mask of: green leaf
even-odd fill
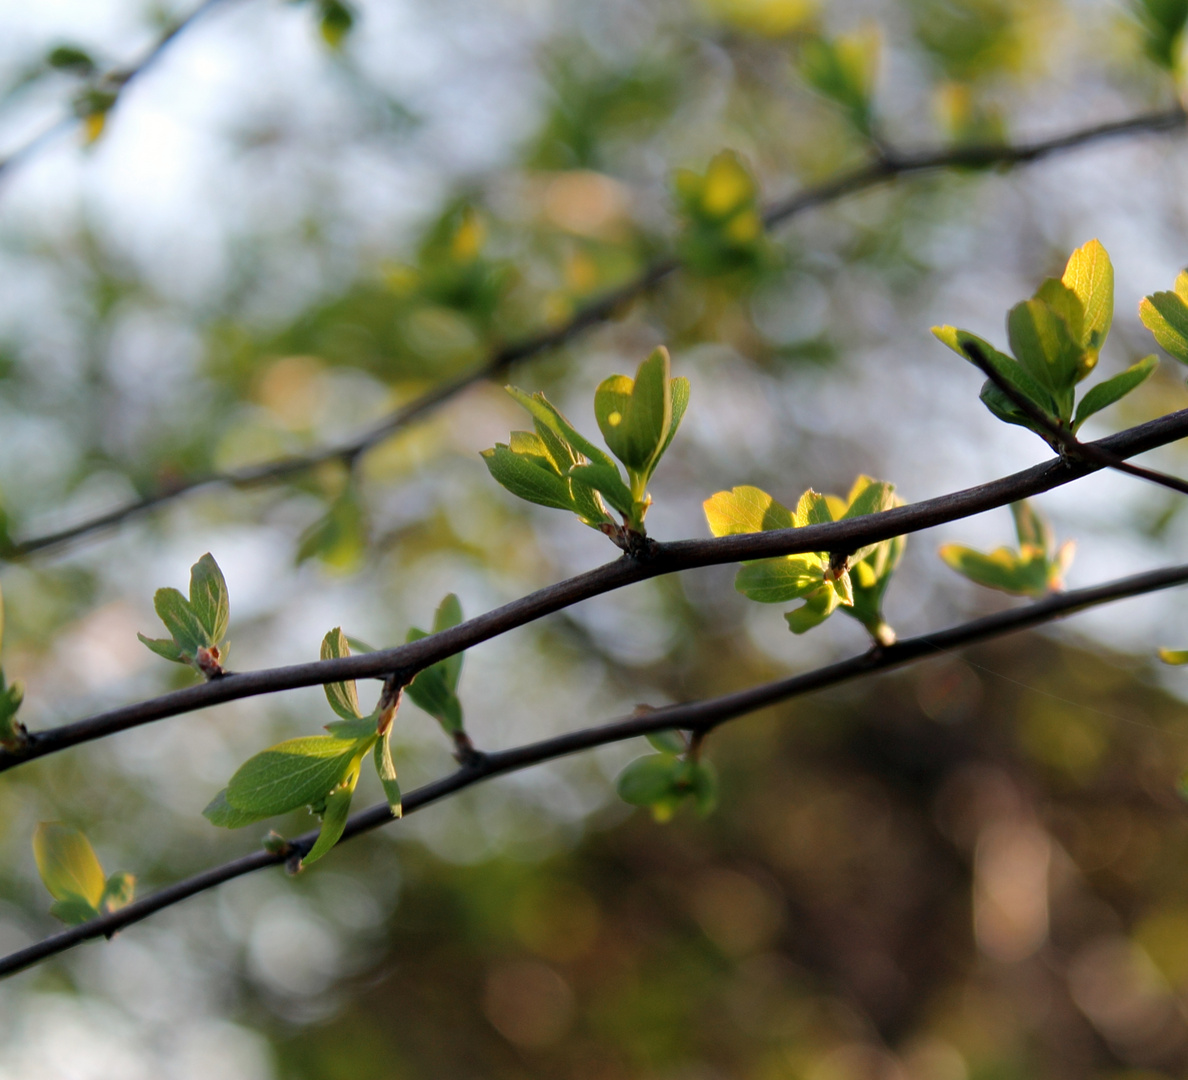
[[[157,655],[174,662],[188,663],[187,657],[172,639],[152,639],[138,632],[137,635],[138,639]]]
[[[521,498],[539,505],[566,510],[574,510],[574,501],[567,480],[554,472],[547,457],[513,450],[505,444],[497,444],[494,448],[480,452],[493,478],[506,489]]]
[[[893,484],[875,480],[867,475],[860,475],[855,482],[848,497],[848,504],[840,519],[851,519],[885,511],[896,505],[895,488]],[[857,550],[851,555],[851,562],[861,561],[874,551],[877,545],[871,544]]]
[[[7,686],[2,669],[0,671],[0,745],[10,750],[17,749],[26,743],[27,735],[24,725],[15,719],[16,715],[23,700],[24,691],[23,684],[18,680]]]
[[[346,720],[356,719],[362,716],[358,701],[356,684],[354,680],[324,684],[324,691],[331,708],[339,716]],[[350,656],[350,649],[346,637],[340,627],[336,627],[325,635],[321,647],[320,656],[322,660]]]
[[[1122,372],[1090,388],[1078,404],[1072,428],[1074,434],[1090,416],[1116,402],[1134,390],[1154,372],[1158,365],[1157,356],[1151,355],[1135,363]]]
[[[1017,361],[995,349],[985,341],[977,336],[950,326],[932,327],[933,335],[968,362],[972,363],[965,349],[966,344],[973,342],[979,346],[993,369],[1007,382],[1023,395],[1047,413],[1054,415],[1057,410],[1051,394]],[[1002,416],[987,399],[988,391],[984,386],[981,396],[985,404],[1002,419],[1030,427],[1032,422],[1018,411],[992,383],[987,383],[989,390],[1006,402],[1015,415],[1021,418],[1017,420]]]
[[[215,826],[234,829],[242,827],[271,816],[269,812],[257,813],[240,810],[232,806],[227,800],[227,789],[223,788],[202,811],[203,815]]]
[[[692,797],[697,812],[703,817],[708,816],[717,805],[718,797],[718,783],[715,771],[707,761],[686,762],[686,771],[682,779],[682,786],[686,788]]]
[[[393,817],[402,817],[402,796],[390,748],[390,730],[377,740],[373,751],[376,769],[385,793]]]
[[[333,721],[323,726],[326,730],[337,739],[359,741],[368,740],[377,734],[378,726],[378,713],[373,713],[367,717],[363,717]]]
[[[107,880],[101,900],[100,906],[108,911],[115,911],[125,906],[131,902],[134,896],[135,886],[135,877],[127,872],[123,871],[116,871]]]
[[[340,839],[347,823],[354,790],[359,777],[359,771],[357,765],[348,777],[327,795],[324,809],[321,815],[322,823],[318,838],[310,851],[302,860],[303,867],[311,865],[327,853]]]
[[[785,614],[785,619],[791,631],[795,634],[802,634],[824,622],[838,606],[838,595],[833,589],[822,588],[816,593],[810,595],[804,605]]]
[[[1061,405],[1059,414],[1062,419],[1071,418],[1071,392],[1079,375],[1078,364],[1082,350],[1071,334],[1067,323],[1043,301],[1033,299],[1017,304],[1008,314],[1008,335],[1015,357],[1034,379],[1049,390],[1054,401]]]
[[[1188,664],[1188,650],[1171,650],[1164,648],[1160,648],[1158,653],[1159,657],[1164,663],[1176,666]]]
[[[82,900],[96,910],[104,894],[105,875],[92,847],[83,833],[74,827],[61,822],[41,822],[36,827],[33,837],[33,851],[40,876],[50,894],[59,901]]]
[[[1101,242],[1094,238],[1071,254],[1061,279],[1062,283],[1074,293],[1080,302],[1083,314],[1079,338],[1081,345],[1092,354],[1092,359],[1084,373],[1092,368],[1110,330],[1114,307],[1114,271],[1108,254]],[[1069,320],[1069,327],[1073,330],[1073,323]]]
[[[441,602],[435,612],[433,627],[433,633],[439,633],[463,623],[463,614],[460,602],[456,594],[449,593]],[[439,663],[445,685],[452,692],[456,691],[465,653],[459,652],[447,658]]]
[[[623,481],[618,468],[613,464],[592,463],[577,465],[571,468],[569,475],[572,479],[586,485],[590,488],[599,492],[608,504],[622,515],[628,517],[632,516],[635,501],[631,491]]]
[[[712,534],[716,537],[750,533],[793,527],[801,523],[794,520],[790,511],[771,496],[760,489],[750,486],[738,486],[728,492],[724,491],[716,493],[702,504]]]
[[[329,567],[342,571],[350,570],[358,565],[366,551],[368,526],[364,504],[355,485],[348,485],[340,495],[331,501],[324,515],[314,521],[300,536],[294,558],[298,566],[311,558],[316,558]]]
[[[315,803],[346,777],[355,758],[372,747],[369,740],[342,739],[326,735],[301,737],[283,742],[256,755],[243,764],[232,777],[226,790],[226,801],[235,809],[266,817]]]
[[[193,660],[201,648],[207,648],[216,643],[210,639],[207,630],[186,599],[177,589],[169,587],[157,590],[154,596],[154,607],[179,649],[188,659]]]
[[[1140,303],[1139,313],[1141,321],[1153,335],[1160,346],[1173,357],[1183,363],[1188,364],[1188,304],[1179,293],[1179,279],[1176,292],[1158,292],[1144,298]]]
[[[824,583],[824,562],[818,553],[805,553],[747,563],[740,568],[735,581],[735,588],[751,599],[765,603],[782,603],[808,595]]]
[[[690,396],[690,384],[688,379],[684,377],[677,377],[669,380],[671,420],[667,433],[656,455],[657,461],[664,455],[672,441],[680,425],[688,405]]]
[[[879,41],[876,33],[860,32],[831,40],[823,37],[809,38],[802,47],[799,59],[799,72],[809,85],[844,108],[857,129],[864,134],[870,134],[871,116],[871,99],[879,55]]]
[[[1184,0],[1132,0],[1131,6],[1144,30],[1144,49],[1155,62],[1169,71],[1174,71],[1178,61],[1179,43],[1188,15],[1188,2]]]
[[[58,70],[65,70],[81,76],[91,75],[96,69],[96,64],[90,54],[81,48],[71,45],[60,45],[50,50],[46,57],[46,63],[51,67]]]
[[[1046,554],[1050,554],[1054,551],[1055,541],[1050,525],[1033,507],[1026,499],[1011,503],[1010,509],[1014,520],[1017,537],[1021,548],[1029,545],[1038,549]]]
[[[654,466],[660,448],[668,435],[672,419],[672,396],[669,388],[670,374],[670,358],[666,349],[658,347],[640,364],[635,379],[622,375],[615,375],[603,381],[595,392],[594,405],[597,422],[609,449],[632,472],[646,476]]]
[[[449,684],[447,674],[450,670],[452,657],[421,670],[405,689],[412,701],[425,712],[434,717],[451,736],[464,730],[462,705],[454,691],[456,674],[454,678],[454,687]],[[410,643],[428,636],[424,631],[414,627],[409,630],[406,641]]]
[[[99,912],[84,899],[74,896],[53,901],[49,909],[49,913],[68,925],[80,925],[98,916]]]
[[[616,779],[616,788],[620,798],[631,805],[648,806],[674,793],[683,764],[678,758],[667,754],[658,754],[639,758],[628,764]]]
[[[226,635],[229,619],[229,600],[227,587],[223,574],[211,554],[206,552],[191,568],[190,589],[190,608],[206,631],[207,645],[217,645]]]
[[[321,0],[320,31],[325,42],[333,49],[340,49],[354,26],[354,16],[351,8],[340,0]]]
[[[1042,551],[1028,547],[1020,554],[1001,547],[987,554],[956,544],[946,544],[940,548],[940,556],[950,567],[977,584],[1015,595],[1038,597],[1045,594],[1049,587],[1049,562]]]
[[[660,752],[675,755],[683,754],[687,749],[686,740],[680,732],[675,730],[666,730],[648,733],[644,736],[654,749]]]

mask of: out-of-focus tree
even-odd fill
[[[1139,359],[1188,342],[1180,292],[1167,290],[1188,257],[1181,108],[1186,3],[1139,0],[1127,7],[1018,0],[409,3],[226,0],[146,17],[118,1],[6,13],[12,32],[0,61],[0,584],[4,592],[0,743],[212,677],[411,641],[656,541],[846,520],[979,484],[1052,457],[1031,421],[927,331],[951,323],[1009,345],[1026,368],[1029,339],[1069,384],[1022,389],[1081,438],[1129,428],[1188,405],[1178,365]],[[593,598],[439,663],[407,691],[389,732],[379,682],[242,699],[9,767],[0,781],[0,953],[323,822],[320,862],[294,878],[270,869],[223,886],[0,985],[0,1076],[907,1078],[1178,1077],[1188,1068],[1188,880],[1178,775],[1187,767],[1181,672],[1157,667],[1156,647],[1188,639],[1176,593],[1108,606],[1054,630],[933,658],[776,706],[691,742],[618,743],[471,789],[330,852],[351,800],[396,805],[462,760],[629,713],[705,700],[1036,598],[1183,559],[1183,496],[1115,473],[1040,495],[1060,538],[1078,540],[1077,564],[1026,506],[1016,509],[1017,550],[1003,510],[862,551],[802,553],[795,587],[752,562],[736,587],[726,564],[657,577]],[[681,425],[640,448],[619,430],[636,389],[610,380],[665,344],[676,380],[646,400]],[[285,807],[258,794],[253,754],[295,740],[338,765]],[[1098,236],[1116,267],[1117,314],[1102,329],[1068,270],[1068,255]],[[500,445],[573,516],[514,499],[479,452]],[[535,423],[499,385],[544,391],[577,432]],[[1112,376],[1128,392],[1107,413],[1072,412]],[[624,497],[578,440],[601,429]],[[1177,445],[1155,464],[1184,472]]]

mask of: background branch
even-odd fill
[[[584,306],[562,325],[509,345],[496,348],[482,365],[421,395],[349,441],[301,455],[289,456],[257,465],[171,483],[150,494],[67,528],[16,542],[0,554],[10,560],[53,549],[125,521],[202,488],[217,485],[245,487],[277,481],[331,461],[354,462],[406,426],[479,382],[502,376],[512,364],[565,345],[586,330],[610,320],[617,310],[651,290],[681,267],[672,256],[656,260],[629,282]],[[905,176],[947,169],[1028,164],[1056,153],[1130,135],[1167,133],[1183,130],[1188,113],[1178,107],[1076,130],[1045,140],[1015,145],[985,145],[910,154],[884,153],[877,161],[771,204],[762,215],[766,227],[773,228],[806,211]],[[221,0],[208,0],[203,8]]]
[[[127,87],[155,64],[172,42],[212,9],[227,0],[203,0],[183,18],[171,24],[142,56],[131,64],[112,68],[88,80],[85,86],[114,94],[114,99],[106,111],[110,112],[118,104],[119,98]],[[59,136],[75,128],[82,118],[73,111],[55,121],[25,143],[0,160],[0,180],[20,165],[24,164]]]
[[[937,655],[945,651],[1042,625],[1087,609],[1188,583],[1188,565],[1179,565],[1121,579],[1085,589],[1051,595],[1027,607],[1001,612],[930,634],[919,636],[805,673],[716,698],[643,711],[615,721],[508,749],[481,755],[453,773],[405,795],[402,813],[409,815],[484,780],[586,750],[659,731],[676,729],[703,732],[772,704]],[[111,935],[161,910],[238,877],[270,866],[283,864],[308,852],[319,834],[317,829],[290,841],[289,850],[277,853],[260,850],[176,883],[106,915],[68,929],[0,959],[0,977],[11,975],[83,942]],[[349,839],[394,821],[386,801],[352,816],[341,839]]]

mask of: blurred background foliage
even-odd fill
[[[1105,142],[1019,170],[955,171],[900,181],[811,211],[766,238],[752,228],[757,207],[894,150],[1045,136],[1174,103],[1181,41],[1176,4],[1062,0],[490,0],[222,1],[173,44],[107,114],[0,177],[0,503],[11,538],[34,537],[189,478],[337,443],[507,344],[543,330],[676,249],[689,267],[568,345],[510,370],[592,431],[591,390],[664,342],[693,388],[689,413],[654,482],[649,530],[660,539],[707,535],[700,502],[719,489],[755,483],[786,503],[807,487],[845,492],[859,471],[892,480],[910,501],[988,480],[1048,456],[1033,435],[997,424],[975,399],[980,379],[928,335],[933,322],[958,323],[1001,343],[1004,312],[1091,236],[1101,237],[1118,271],[1118,311],[1103,373],[1150,352],[1135,307],[1188,261],[1187,158],[1179,135]],[[1153,669],[1154,648],[1188,639],[1179,595],[1130,601],[1056,628],[773,709],[719,732],[706,746],[723,783],[716,814],[658,825],[614,799],[613,777],[645,745],[616,747],[494,782],[344,847],[298,879],[256,874],[0,985],[0,1077],[478,1077],[660,1080],[1183,1076],[1188,1067],[1188,836],[1175,782],[1188,763],[1183,674]],[[310,660],[331,625],[378,645],[398,642],[453,590],[471,615],[618,554],[570,517],[517,502],[491,481],[478,454],[523,421],[495,384],[478,384],[360,459],[242,490],[211,487],[63,550],[3,564],[6,673],[26,680],[25,722],[42,727],[189,682],[135,641],[155,625],[150,597],[209,549],[229,579],[235,668]],[[841,619],[794,640],[775,608],[747,606],[722,567],[632,586],[471,651],[459,688],[476,744],[497,748],[653,705],[723,692],[863,650],[861,628]],[[0,781],[0,946],[6,952],[53,930],[29,842],[39,819],[83,825],[106,866],[136,873],[141,893],[254,847],[258,831],[216,832],[199,812],[248,754],[331,719],[312,690],[174,719],[7,772]],[[0,153],[14,149],[71,105],[95,118],[88,71],[138,55],[181,10],[112,0],[0,7]],[[1188,522],[1173,496],[1106,475],[1039,499],[1060,536],[1079,540],[1071,587],[1183,558]],[[1003,511],[912,537],[885,609],[902,636],[1017,602],[963,582],[935,556],[944,541],[991,549],[1012,536]],[[437,725],[408,703],[397,722],[397,766],[406,791],[452,766]],[[1188,404],[1167,364],[1143,389],[1086,427],[1092,437]],[[1188,461],[1174,446],[1151,458],[1182,475]]]

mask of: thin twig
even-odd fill
[[[126,87],[153,66],[172,42],[210,10],[226,0],[203,0],[182,19],[170,25],[139,59],[128,65],[113,68],[89,81],[87,85],[91,88],[111,93],[115,96],[107,111],[114,109]],[[59,118],[5,157],[0,158],[0,178],[28,160],[59,136],[73,129],[81,118],[72,112]]]
[[[878,513],[826,524],[704,539],[657,543],[649,558],[622,558],[537,591],[452,628],[405,645],[364,654],[227,676],[40,732],[30,732],[27,744],[18,751],[0,752],[0,772],[45,755],[159,720],[233,700],[348,679],[396,677],[403,682],[433,663],[587,599],[658,576],[699,567],[813,551],[851,552],[867,545],[957,520],[1030,497],[1097,471],[1101,467],[1091,462],[1059,459],[971,488]],[[1181,410],[1092,444],[1125,458],[1188,436],[1188,410]]]
[[[122,522],[196,490],[214,485],[241,487],[276,481],[334,460],[352,463],[413,421],[481,381],[502,376],[512,364],[566,344],[587,329],[610,320],[616,311],[654,288],[680,268],[672,256],[656,260],[629,282],[584,306],[561,326],[494,350],[480,366],[421,395],[351,440],[302,455],[289,456],[242,469],[208,474],[162,487],[157,491],[71,527],[16,542],[0,555],[11,560],[52,549]],[[801,213],[902,177],[945,169],[1016,165],[1034,162],[1052,154],[1127,135],[1176,131],[1184,128],[1187,114],[1178,107],[1086,128],[1048,139],[1020,145],[970,146],[947,150],[888,156],[769,205],[762,217],[769,229],[782,224]]]
[[[1001,612],[934,633],[911,638],[815,670],[720,697],[649,710],[639,710],[625,718],[502,751],[484,754],[451,774],[405,795],[402,814],[409,815],[481,781],[593,748],[672,728],[699,734],[764,707],[933,656],[945,651],[1028,629],[1094,607],[1188,583],[1188,565],[1178,565],[1071,592],[1054,594],[1029,606]],[[0,959],[0,977],[8,976],[88,940],[109,936],[159,911],[230,880],[273,865],[282,864],[309,851],[318,834],[314,830],[293,840],[283,852],[260,850],[161,889],[114,912],[65,930]],[[352,816],[341,838],[347,840],[394,821],[386,801]]]
[[[1188,482],[1172,475],[1134,465],[1096,445],[1083,443],[1070,431],[1051,417],[1012,385],[993,367],[981,346],[976,341],[967,341],[961,346],[967,357],[1014,405],[1058,443],[1062,456],[1083,459],[1148,481],[1183,494],[1188,494]]]

